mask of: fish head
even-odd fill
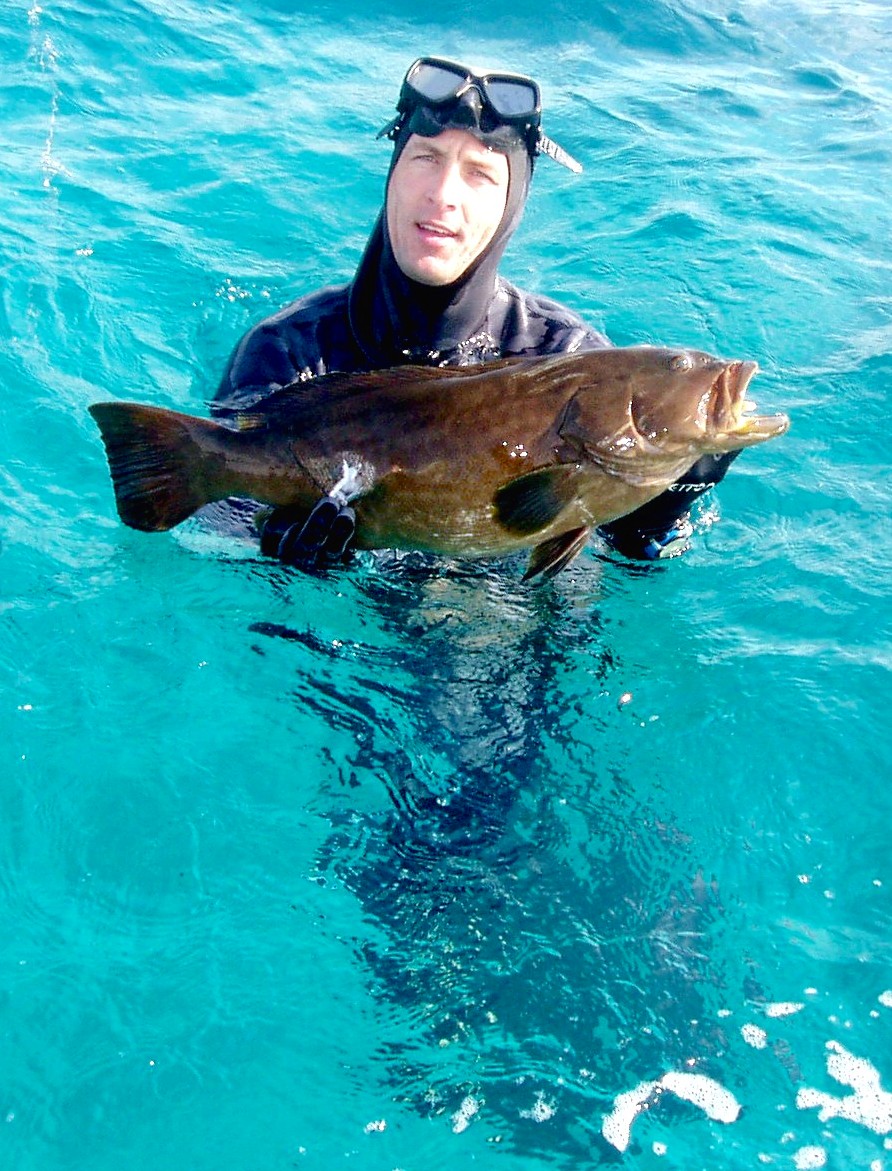
[[[613,366],[605,383],[581,390],[574,399],[561,432],[563,439],[580,442],[589,458],[619,474],[636,467],[638,474],[646,474],[646,469],[687,468],[703,454],[722,454],[758,444],[786,432],[790,421],[785,414],[759,415],[746,390],[758,368],[756,361],[726,360],[693,349],[640,346],[613,350]]]

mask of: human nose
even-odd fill
[[[435,177],[430,186],[428,194],[432,202],[447,207],[455,207],[460,203],[461,181],[460,169],[454,164],[446,164],[437,170]]]

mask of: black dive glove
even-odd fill
[[[614,549],[630,559],[649,561],[677,556],[687,551],[693,530],[690,518],[691,505],[697,498],[720,482],[730,465],[740,452],[736,451],[718,456],[704,456],[682,477],[662,494],[631,513],[599,528],[598,533]]]
[[[343,500],[326,495],[314,507],[307,517],[304,510],[291,506],[281,506],[258,516],[256,523],[260,534],[260,547],[263,554],[300,569],[309,570],[350,561],[355,531],[355,513]]]
[[[687,514],[669,527],[653,531],[635,528],[626,530],[616,522],[597,530],[611,548],[633,560],[650,561],[678,556],[686,552],[690,546],[690,539],[693,534],[693,526]]]

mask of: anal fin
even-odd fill
[[[529,563],[523,578],[525,582],[537,577],[550,578],[557,574],[578,555],[586,543],[591,533],[591,527],[583,526],[571,530],[541,543],[532,550]]]

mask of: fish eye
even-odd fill
[[[685,354],[677,354],[671,358],[669,363],[670,367],[673,371],[690,371],[693,367],[693,363],[689,356]]]

